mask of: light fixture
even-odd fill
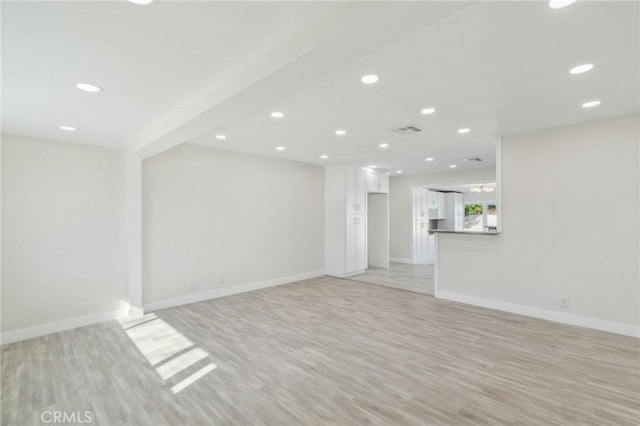
[[[461,128],[456,131],[460,134],[470,133],[470,129],[468,128]]]
[[[593,69],[594,65],[587,63],[589,64],[584,64],[578,65],[570,69],[570,74],[575,75],[584,73]]]
[[[458,166],[454,164],[452,164],[447,167],[451,168],[455,168]]]
[[[597,100],[592,100],[594,101],[589,101],[582,104],[582,107],[585,108],[590,108],[598,106],[601,104],[601,101]]]
[[[389,146],[389,144],[387,143],[381,143],[377,146],[379,146],[379,148],[388,148]]]
[[[367,167],[373,169],[377,168],[377,165],[370,165]]]
[[[73,132],[77,130],[77,128],[70,126],[66,126],[62,125],[64,126],[59,126],[59,129],[66,131]]]
[[[277,111],[273,111],[275,112],[271,112],[271,114],[270,114],[272,118],[282,118],[284,117],[284,113]]]
[[[151,4],[155,2],[157,0],[127,0],[130,2],[134,4],[142,6],[146,6]]]
[[[404,172],[401,170],[397,170],[396,172],[397,174],[401,174]]]
[[[572,4],[578,0],[550,0],[548,6],[553,9],[558,9],[566,7]]]
[[[422,113],[420,114],[427,115],[432,114],[436,111],[435,110],[434,108],[425,108],[420,111]]]
[[[281,146],[277,146],[275,149],[279,151],[284,151],[285,149],[285,147]]]
[[[103,91],[101,90],[103,89],[98,86],[88,83],[84,83],[80,82],[75,84],[75,87],[86,92],[87,92],[95,93]]]
[[[425,161],[430,162],[434,160],[432,157],[429,157],[425,158]]]
[[[378,82],[379,81],[379,77],[377,75],[369,74],[371,75],[366,75],[361,78],[361,82],[365,84],[374,84]]]
[[[226,138],[226,136],[221,134],[219,134],[215,136],[217,138],[215,139],[221,140],[225,140]]]
[[[495,187],[491,186],[483,185],[478,185],[470,188],[470,192],[479,193],[485,192],[486,193],[490,193],[495,191]]]
[[[336,135],[341,136],[345,135],[346,134],[346,130],[336,130],[335,133]]]
[[[321,155],[320,158],[324,160],[324,159],[328,159],[328,155]]]

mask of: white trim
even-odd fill
[[[473,296],[444,291],[438,291],[434,297],[448,300],[521,315],[566,324],[594,329],[622,335],[640,338],[640,327],[633,325],[595,318],[578,315],[541,308]]]
[[[192,294],[150,303],[144,305],[144,312],[146,313],[162,309],[218,298],[265,288],[294,282],[324,276],[324,271],[315,271],[306,273],[277,278],[269,280],[245,284],[237,286],[222,288],[200,293]]]
[[[391,262],[407,264],[413,264],[413,263],[412,259],[408,258],[390,258],[389,261]]]
[[[29,339],[59,332],[73,329],[119,318],[127,318],[129,311],[129,305],[120,309],[102,313],[94,314],[57,321],[11,331],[2,333],[0,339],[2,345]]]

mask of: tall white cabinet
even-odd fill
[[[343,277],[361,274],[367,267],[367,179],[366,172],[363,168],[356,166],[333,165],[325,167],[325,273],[332,276]]]
[[[463,194],[455,192],[446,193],[446,199],[445,218],[439,221],[438,225],[439,229],[445,229],[459,231],[464,231],[464,207]]]

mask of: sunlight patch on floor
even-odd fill
[[[193,342],[162,319],[152,313],[132,320],[120,320],[120,324],[128,336],[152,366],[156,366],[156,371],[163,380],[167,381],[209,356],[207,352],[195,346]],[[192,384],[205,375],[218,367],[214,363],[209,364],[190,375],[171,387],[172,392],[176,394]]]

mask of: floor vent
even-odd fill
[[[410,125],[393,129],[394,132],[400,134],[404,135],[409,134],[417,133],[422,131],[422,129],[416,126]]]

